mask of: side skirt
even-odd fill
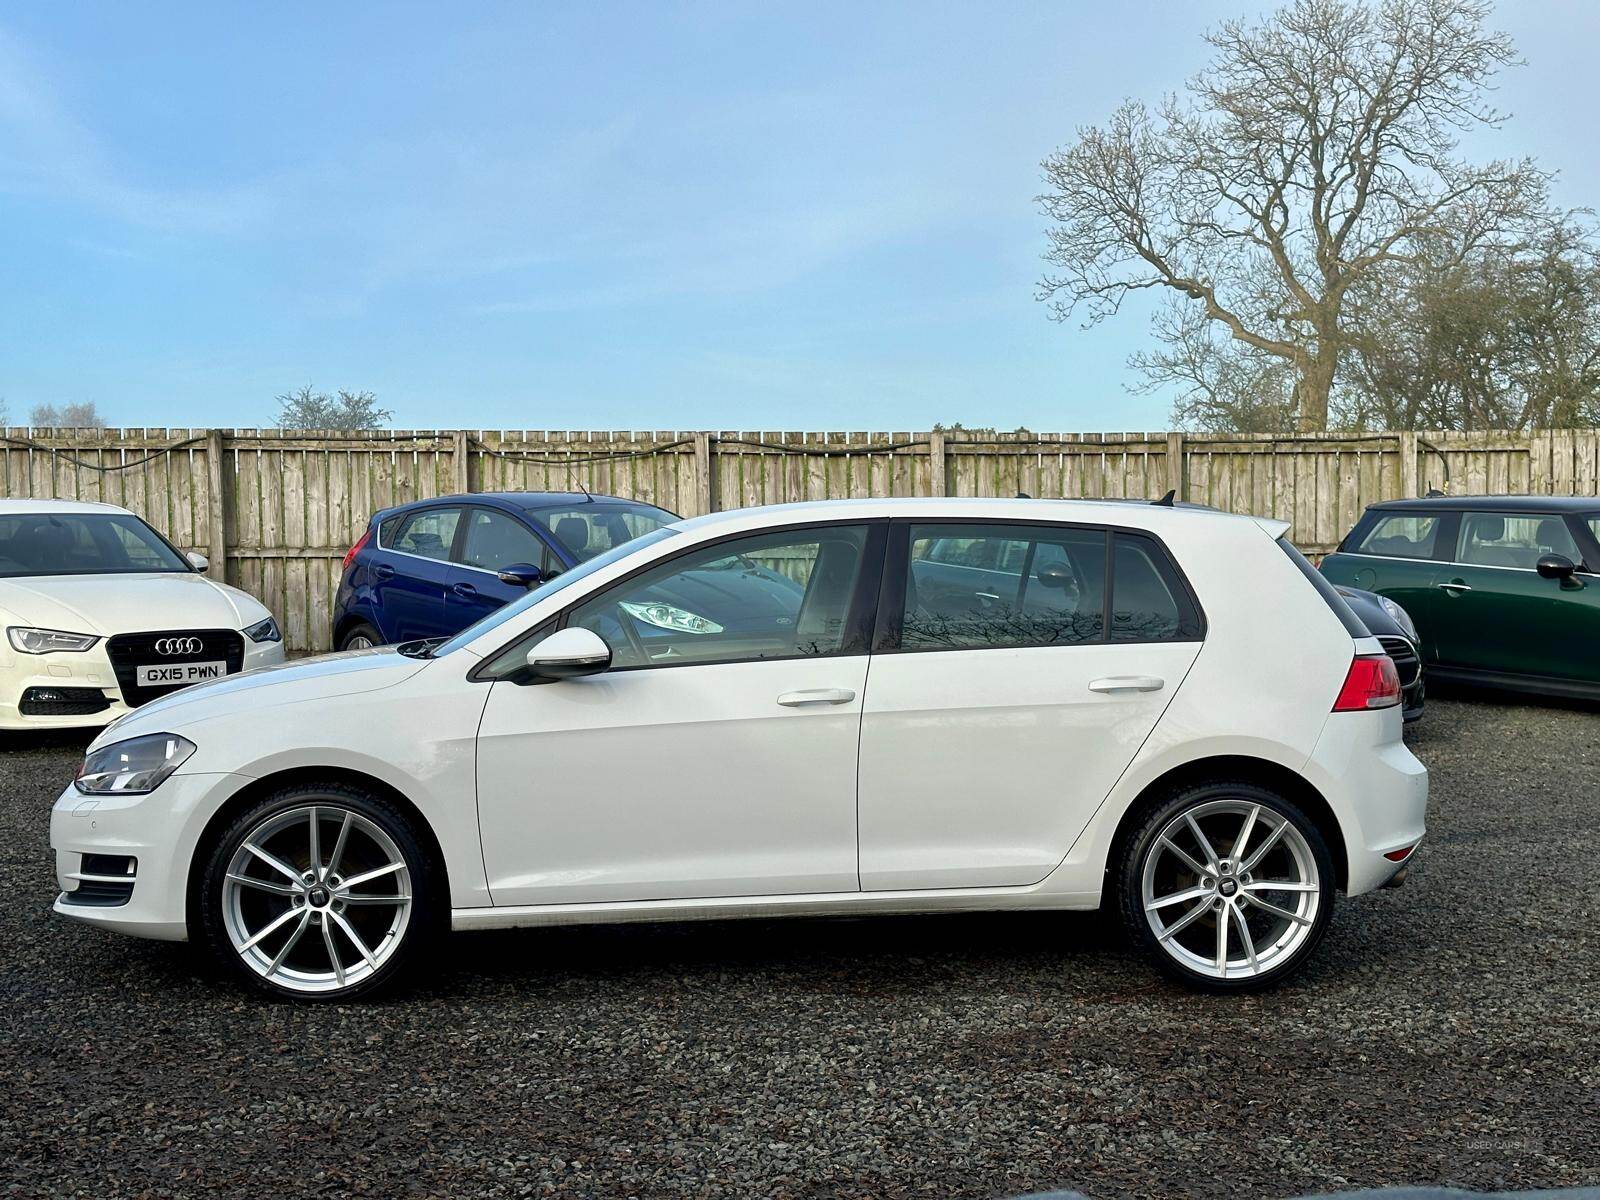
[[[1544,676],[1507,674],[1475,669],[1429,665],[1425,669],[1428,678],[1435,681],[1534,694],[1585,699],[1600,699],[1600,681],[1588,681]]]
[[[872,893],[842,893],[571,904],[460,908],[451,910],[451,924],[455,931],[546,926],[840,915],[938,913],[1019,910],[1092,910],[1100,906],[1100,892],[1041,892],[1032,887]]]

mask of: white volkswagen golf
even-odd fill
[[[104,503],[26,499],[0,502],[0,730],[104,725],[146,701],[183,686],[284,660],[280,631],[267,609],[247,593],[205,577],[206,558],[182,552],[129,510]]]
[[[835,502],[726,512],[665,527],[567,571],[450,640],[323,657],[187,689],[143,707],[100,734],[52,814],[61,914],[131,934],[202,941],[245,980],[278,995],[347,999],[380,987],[423,960],[443,929],[721,917],[1118,907],[1135,941],[1167,973],[1206,989],[1241,990],[1280,980],[1304,961],[1329,924],[1337,891],[1356,896],[1396,879],[1423,837],[1427,773],[1403,745],[1395,668],[1332,589],[1285,540],[1283,523],[1186,508],[1073,501],[908,499]]]

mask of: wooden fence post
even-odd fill
[[[930,480],[930,496],[945,496],[947,492],[946,455],[945,433],[941,430],[934,430],[929,436]]]
[[[716,511],[715,458],[712,449],[712,435],[708,432],[696,432],[693,437],[695,497],[699,516]]]
[[[1417,434],[1413,431],[1399,433],[1400,475],[1400,498],[1417,498],[1420,494]]]
[[[1169,432],[1166,436],[1166,464],[1167,486],[1178,501],[1187,500],[1187,476],[1185,468],[1185,458],[1184,435],[1180,432]]]
[[[471,492],[470,479],[470,438],[467,430],[455,430],[453,434],[453,468],[456,493],[464,494]]]
[[[233,472],[227,468],[224,430],[213,428],[206,431],[206,454],[208,478],[208,508],[207,512],[208,560],[207,574],[218,580],[225,581],[227,568],[226,503],[227,488],[231,485]]]

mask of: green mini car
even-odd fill
[[[1320,568],[1331,581],[1388,596],[1408,612],[1420,633],[1422,657],[1430,679],[1555,695],[1600,698],[1600,502],[1598,498],[1514,496],[1432,497],[1372,505]]]

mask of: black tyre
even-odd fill
[[[1126,842],[1122,859],[1113,868],[1119,908],[1132,940],[1163,973],[1195,989],[1219,992],[1249,991],[1273,986],[1298,969],[1319,943],[1332,917],[1336,894],[1333,860],[1321,833],[1299,808],[1281,795],[1253,783],[1217,781],[1182,788],[1151,810]]]
[[[292,784],[263,798],[234,819],[210,847],[191,900],[192,928],[225,969],[258,989],[280,998],[344,1001],[370,995],[395,984],[430,950],[447,923],[448,905],[442,868],[432,860],[408,815],[387,799],[342,782]]]
[[[340,638],[338,647],[340,651],[359,649],[366,649],[384,644],[380,633],[374,626],[365,622],[357,622],[344,631]]]

